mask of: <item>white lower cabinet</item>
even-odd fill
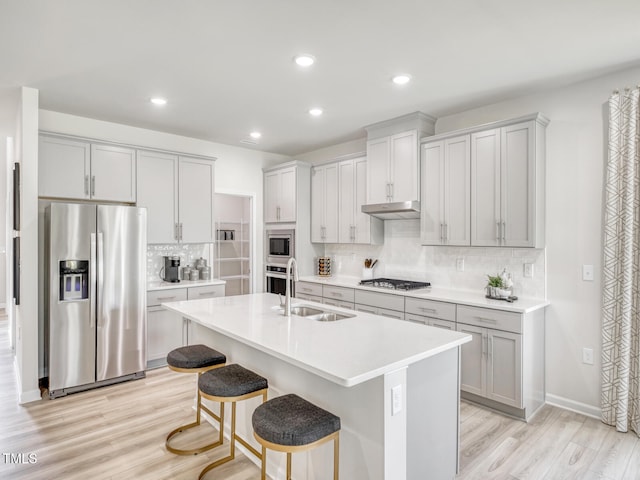
[[[166,356],[171,350],[189,344],[191,324],[190,320],[181,317],[175,313],[161,307],[160,303],[225,296],[225,285],[208,285],[194,287],[147,291],[147,369],[155,368],[167,365]]]
[[[524,415],[531,412],[526,412],[527,408],[534,411],[538,402],[534,401],[528,406],[524,400],[524,389],[534,391],[543,385],[543,361],[540,354],[543,350],[530,337],[529,344],[531,358],[529,359],[531,372],[539,371],[525,382],[523,375],[523,331],[524,316],[516,313],[464,306],[458,306],[458,319],[457,330],[472,336],[472,342],[462,345],[461,362],[461,390],[520,410],[525,410]],[[531,337],[538,336],[532,330]],[[539,326],[543,328],[543,320]]]

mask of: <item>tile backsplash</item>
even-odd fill
[[[150,282],[161,280],[160,275],[160,271],[164,265],[163,260],[163,256],[179,256],[181,260],[180,266],[192,265],[195,260],[201,257],[206,259],[208,265],[213,267],[213,244],[209,243],[204,244],[166,244],[168,245],[156,244],[147,246],[147,281]],[[212,272],[212,278],[215,278],[215,272]]]
[[[338,274],[361,277],[364,258],[379,259],[374,271],[374,277],[386,277],[429,282],[435,287],[482,291],[487,281],[487,274],[495,275],[505,268],[510,272],[513,280],[513,293],[520,296],[542,298],[546,298],[546,253],[544,249],[483,247],[425,246],[420,245],[420,226],[418,220],[396,220],[385,222],[385,237],[384,244],[379,246],[359,245],[326,245],[325,255],[332,258],[332,269],[334,274]],[[533,278],[524,277],[524,263],[533,264]],[[457,263],[460,258],[464,263],[463,271],[457,270]]]

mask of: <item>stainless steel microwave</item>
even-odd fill
[[[266,264],[286,264],[289,259],[290,258],[295,256],[295,230],[266,230]]]

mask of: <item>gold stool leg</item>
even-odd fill
[[[339,478],[339,435],[335,437],[334,442],[334,480],[338,480]]]
[[[266,480],[266,454],[267,456],[266,449],[266,448],[263,444],[262,448],[262,452],[261,471],[261,480]]]
[[[286,480],[291,480],[291,459],[292,455],[291,452],[287,452],[287,456],[286,475]]]
[[[166,436],[165,447],[169,452],[180,455],[196,455],[222,445],[223,441],[223,426],[224,422],[223,417],[224,412],[223,407],[223,403],[220,403],[220,416],[216,415],[209,409],[205,406],[202,405],[202,399],[198,385],[198,381],[196,381],[197,398],[196,413],[196,421],[179,427],[173,430]],[[199,426],[201,423],[201,410],[204,410],[219,422],[220,431],[219,440],[213,443],[192,449],[179,449],[171,446],[170,441],[176,435],[186,430]],[[197,380],[203,372],[198,372]]]

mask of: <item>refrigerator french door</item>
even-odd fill
[[[47,271],[47,308],[45,314],[47,320],[49,393],[52,398],[98,386],[144,376],[146,361],[146,209],[124,206],[52,203],[45,211],[45,267]]]

